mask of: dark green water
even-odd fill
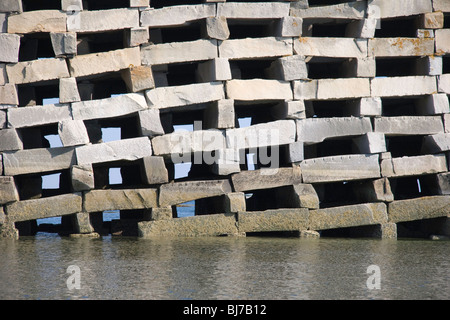
[[[242,238],[193,238],[149,240],[133,238],[107,237],[99,239],[74,239],[42,234],[35,237],[23,237],[19,240],[0,239],[0,299],[233,299],[281,299],[286,300],[309,299],[450,299],[450,241],[413,240],[318,239],[252,237]],[[366,283],[369,276],[367,268],[374,264],[380,267],[380,289],[368,289]],[[71,265],[79,266],[80,273],[80,289],[69,289],[66,282],[71,275],[65,271]]]

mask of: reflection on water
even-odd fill
[[[449,272],[449,241],[398,240],[332,239],[264,238],[255,237],[239,238],[234,237],[163,239],[154,240],[119,237],[104,237],[100,239],[72,239],[39,233],[36,237],[23,237],[19,240],[0,239],[0,299],[240,299],[281,299],[285,300],[302,299],[450,299]],[[368,265],[379,265],[381,272],[381,290],[369,290],[366,285]],[[78,265],[81,271],[81,289],[67,289],[66,281],[70,275],[66,271],[69,265]]]

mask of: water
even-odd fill
[[[74,239],[51,234],[39,233],[34,237],[22,237],[18,240],[0,239],[0,299],[154,299],[163,300],[200,299],[245,300],[276,299],[289,300],[312,299],[450,299],[449,266],[450,247],[448,241],[412,240],[338,239],[327,238],[315,239],[260,237],[235,238],[231,237],[208,238],[146,239],[108,236],[98,239]],[[371,265],[378,265],[381,273],[379,289],[369,290],[366,283],[371,274],[367,274],[367,268]],[[69,289],[66,282],[70,275],[66,271],[71,264],[80,267],[80,289]]]

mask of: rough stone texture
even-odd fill
[[[369,118],[343,117],[345,118],[311,118],[298,120],[296,121],[297,129],[297,140],[302,141],[306,144],[310,144],[322,142],[326,139],[331,138],[362,135],[372,131],[372,127]]]
[[[438,153],[446,151],[450,151],[450,133],[442,133],[434,135],[426,136],[425,135],[422,146],[422,151],[425,153]]]
[[[59,121],[70,120],[72,119],[71,111],[69,105],[65,104],[54,104],[56,105],[35,106],[16,108],[12,108],[8,109],[8,126],[16,128],[30,127],[40,125],[52,123],[58,123]]]
[[[238,192],[243,191],[263,189],[280,187],[281,186],[297,184],[301,182],[301,173],[299,167],[293,167],[289,168],[264,169],[240,172],[232,175],[231,178],[234,190]]]
[[[313,19],[327,18],[328,19],[354,19],[359,20],[364,18],[364,13],[366,6],[364,3],[355,1],[357,2],[344,3],[340,4],[323,6],[317,7],[295,8],[291,9],[291,14],[295,16],[304,18]]]
[[[432,5],[432,1],[428,0],[399,0],[394,2],[389,0],[374,0],[369,4],[372,6],[377,6],[379,9],[379,14],[380,18],[385,18],[400,17],[420,14],[429,12],[433,11]]]
[[[81,193],[74,193],[72,194],[66,194],[52,197],[37,199],[19,201],[6,205],[6,212],[10,221],[16,222],[53,217],[71,214],[80,212],[82,208],[82,198]]]
[[[439,217],[446,217],[450,212],[450,196],[432,196],[428,197],[406,200],[398,200],[389,204],[388,211],[389,221],[395,223],[400,222],[434,218]]]
[[[60,58],[48,58],[50,59],[45,59],[29,61],[19,62],[15,64],[10,64],[6,65],[6,71],[10,83],[18,84],[31,83],[62,78],[66,78],[70,76],[65,59]]]
[[[62,33],[57,33],[53,32],[49,34],[51,39],[53,49],[56,57],[68,55],[73,55],[77,54],[77,37],[76,33],[72,32]]]
[[[225,209],[224,207],[225,213],[236,213],[244,211],[246,211],[246,203],[245,194],[242,192],[232,192],[234,193],[229,193],[224,195],[225,200],[224,203]]]
[[[276,231],[297,231],[307,229],[309,222],[309,210],[305,208],[297,208],[293,209],[281,209],[261,211],[245,212],[238,212],[238,228],[239,232],[253,232]]]
[[[59,82],[59,102],[62,103],[67,103],[76,102],[81,100],[77,85],[76,78],[61,78]]]
[[[218,236],[228,234],[235,234],[239,231],[236,226],[236,221],[235,214],[215,214],[211,215],[205,215],[167,220],[147,221],[138,222],[139,231],[139,235],[144,238],[161,237],[185,237],[208,236]]]
[[[172,6],[158,9],[142,10],[140,21],[142,26],[154,27],[182,25],[190,21],[204,19],[215,15],[215,4],[199,4],[197,5],[184,5]]]
[[[277,2],[269,3],[238,3],[233,2],[229,3],[219,3],[217,6],[217,15],[235,19],[263,19],[268,18],[273,19],[278,18],[282,18],[289,15],[289,11],[290,7],[289,3],[281,3]]]
[[[25,12],[15,15],[10,15],[8,18],[8,33],[14,33],[21,34],[41,32],[66,32],[66,25],[67,15],[59,10],[39,10],[37,11],[33,11]]]
[[[84,210],[87,212],[96,212],[108,210],[120,210],[143,209],[153,208],[157,206],[157,193],[156,189],[123,189],[119,190],[92,190],[84,194]]]
[[[132,48],[120,49],[107,52],[95,53],[84,55],[79,55],[70,59],[69,60],[70,72],[72,77],[79,77],[102,73],[117,71],[135,66],[140,66],[141,60],[139,47],[134,47]]]
[[[226,129],[226,138],[228,148],[240,149],[266,147],[289,144],[295,142],[296,134],[295,121],[291,120],[279,120],[271,122],[253,125],[249,127],[230,129]]]
[[[197,72],[197,76],[200,82],[206,82],[223,81],[230,80],[232,77],[230,66],[228,59],[222,58],[214,58],[198,65]]]
[[[161,185],[159,197],[159,205],[162,206],[174,205],[198,199],[216,196],[232,192],[231,191],[231,187],[228,180],[205,180],[201,181],[174,182]]]
[[[160,109],[165,108],[195,104],[197,104],[224,99],[223,84],[219,82],[212,82],[210,83],[202,83],[171,87],[162,87],[149,90],[146,91],[146,95],[149,105],[153,106]]]
[[[75,229],[76,233],[81,234],[91,234],[95,231],[90,221],[90,218],[89,213],[83,212],[79,212],[81,213],[76,213],[73,220],[75,225]]]
[[[58,133],[62,143],[64,147],[70,146],[89,144],[89,136],[83,121],[81,120],[66,120],[58,123]]]
[[[293,96],[290,83],[274,80],[253,79],[255,80],[231,80],[226,82],[226,88],[227,98],[229,99],[245,101],[262,100],[288,100],[293,98]]]
[[[73,147],[63,147],[59,148],[44,148],[25,150],[21,150],[13,152],[7,152],[3,153],[3,160],[4,174],[12,176],[22,174],[44,172],[68,169],[75,164],[75,155]]]
[[[367,40],[363,39],[356,40],[348,38],[335,38],[305,37],[301,37],[294,40],[294,51],[297,55],[306,56],[326,57],[343,58],[365,58],[368,54],[368,45]]]
[[[147,66],[136,66],[123,70],[121,74],[130,92],[138,92],[144,90],[150,89],[155,87],[155,84],[151,67]]]
[[[375,118],[374,125],[374,131],[383,133],[388,136],[389,135],[393,136],[400,135],[427,135],[440,133],[445,131],[444,130],[441,116],[402,116],[400,117],[387,117]]]
[[[437,92],[436,83],[435,77],[431,76],[408,76],[404,77],[376,78],[371,80],[371,93],[373,97],[388,97],[411,96],[416,96],[421,95],[432,94]]]
[[[2,205],[10,202],[14,202],[19,200],[19,196],[16,187],[14,179],[14,177],[8,176],[0,176],[0,204]]]
[[[369,39],[368,46],[368,50],[369,56],[382,57],[416,56],[420,56],[431,55],[434,53],[434,40],[431,38],[376,38],[372,39]]]
[[[131,161],[143,158],[147,156],[151,156],[152,152],[150,140],[146,137],[141,137],[137,138],[133,138],[124,140],[120,140],[96,144],[80,146],[75,149],[77,162],[79,165],[84,164],[91,164],[114,161],[124,160]]]
[[[94,174],[93,170],[92,165],[73,165],[70,170],[71,174],[71,179],[72,187],[74,191],[85,191],[89,190],[94,189],[95,185],[94,178]]]
[[[19,13],[23,11],[22,5],[22,1],[20,0],[3,0],[0,4],[0,12],[17,12]]]
[[[151,185],[165,183],[169,182],[168,176],[168,172],[165,165],[163,157],[151,156],[153,157],[145,157],[142,159],[143,163],[142,167],[144,180],[146,183]]]
[[[121,116],[147,109],[148,107],[143,93],[130,93],[108,98],[89,101],[84,101],[72,103],[73,120],[89,120],[93,119],[114,117]]]
[[[294,81],[294,99],[317,100],[327,100],[332,99],[332,100],[353,98],[366,97],[371,96],[369,79],[357,78],[351,78],[347,79],[323,79],[307,81]]]
[[[226,144],[224,135],[222,131],[214,129],[202,130],[192,132],[186,131],[179,131],[152,138],[152,146],[155,155],[161,155],[163,156],[172,155],[172,161],[176,161],[176,155],[188,154],[195,152],[201,152],[219,150],[225,148]]]
[[[344,156],[336,156],[312,159],[301,162],[300,165],[302,172],[303,183],[315,183],[339,181],[360,180],[360,179],[379,178],[380,176],[380,168],[378,162],[378,155],[348,155]]]
[[[380,224],[386,223],[388,221],[387,208],[384,203],[368,203],[366,204],[362,204],[315,210],[311,210],[309,216],[309,228],[313,230],[322,230],[347,227]]]
[[[2,129],[4,130],[0,130],[0,151],[10,151],[19,150],[23,149],[23,144],[16,130],[14,129]]]
[[[138,112],[139,121],[141,129],[141,134],[145,136],[151,137],[164,134],[164,130],[161,123],[160,115],[160,111],[154,107],[149,109],[143,110]]]
[[[430,174],[448,171],[445,154],[437,154],[433,155],[416,156],[396,158],[382,160],[381,165],[381,170],[382,176],[387,177],[395,177],[410,176]]]
[[[91,11],[83,11],[79,12],[79,17],[72,23],[67,23],[67,31],[86,32],[95,32],[115,30],[128,28],[139,27],[139,13],[138,9],[128,8],[124,8],[122,9],[99,10]]]
[[[247,59],[254,58],[277,57],[292,55],[292,40],[288,38],[283,38],[268,37],[264,38],[259,38],[237,39],[222,41],[219,45],[219,57],[231,59]]]
[[[211,39],[225,40],[229,38],[230,33],[227,22],[226,17],[222,16],[217,16],[219,17],[207,17],[206,20],[206,30],[208,37],[213,38]]]
[[[12,34],[0,33],[0,62],[13,63],[17,63],[19,58],[20,37],[16,34]]]
[[[355,195],[357,199],[362,202],[377,202],[381,201],[386,202],[390,202],[394,200],[394,196],[391,190],[390,181],[386,178],[364,181],[357,183],[354,188]]]
[[[208,60],[218,57],[217,50],[217,40],[205,40],[198,40],[186,42],[178,42],[163,44],[153,44],[142,46],[141,52],[142,64],[149,65],[155,65],[171,63],[195,61]]]

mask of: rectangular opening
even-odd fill
[[[46,148],[50,148],[61,147],[62,143],[59,137],[58,132],[58,128],[57,124],[49,124],[51,125],[38,126],[27,128],[21,128],[17,129],[19,135],[22,141],[23,149]]]
[[[94,189],[110,189],[133,188],[137,188],[145,186],[141,174],[141,162],[137,160],[135,161],[121,161],[97,164],[93,164],[94,180]]]
[[[85,77],[77,78],[77,85],[81,100],[82,101],[101,99],[109,98],[116,95],[119,95],[128,93],[128,89],[121,75],[119,70],[119,72],[114,72],[95,75]]]
[[[50,58],[54,58],[55,56],[49,33],[34,33],[30,34],[23,34],[20,40],[19,57],[19,62],[35,60],[40,59]]]
[[[61,0],[22,0],[23,11],[27,11],[46,10],[61,10]]]
[[[255,190],[250,192],[246,192],[246,211],[261,211],[273,209],[277,209],[284,206],[277,200],[276,193],[274,189],[263,189],[259,190]]]
[[[402,57],[398,58],[376,58],[376,77],[386,77],[407,76],[414,75],[417,73],[415,72],[416,68],[417,58],[413,57]]]
[[[305,159],[309,159],[316,158],[333,156],[344,155],[355,154],[355,150],[353,141],[351,137],[346,138],[328,139],[320,143],[312,145],[304,145],[304,155]]]
[[[309,6],[323,6],[340,4],[346,2],[352,2],[352,0],[309,0]]]
[[[346,31],[348,23],[348,22],[338,21],[340,20],[335,20],[335,21],[328,23],[316,23],[312,24],[312,37],[346,37]],[[305,24],[308,24],[309,19],[305,19]]]
[[[346,238],[372,238],[374,235],[379,234],[380,225],[364,225],[366,226],[361,226],[349,227],[332,229],[320,230],[320,237]]]
[[[322,58],[312,58],[307,65],[308,71],[308,77],[311,79],[322,79],[343,78],[343,67],[342,65],[345,60],[344,59],[334,58],[320,59]]]
[[[442,56],[443,69],[442,72],[443,74],[447,74],[450,73],[450,56]]]
[[[192,162],[186,162],[182,163],[178,163],[174,164],[174,176],[175,180],[180,179],[187,178],[191,169],[192,165]]]
[[[435,218],[418,220],[397,223],[397,238],[416,238],[429,239],[433,237],[442,235],[442,234],[445,229],[445,225],[447,222],[448,218],[444,217]]]
[[[119,127],[103,127],[101,128],[102,134],[102,140],[103,142],[107,142],[121,140],[121,128]]]
[[[187,111],[172,112],[172,125],[175,131],[189,131],[200,130],[204,129],[203,126],[204,109],[195,109],[197,110]]]
[[[140,137],[139,120],[137,115],[126,115],[128,116],[113,118],[103,119],[99,120],[99,124],[102,129],[102,138],[104,142],[112,141],[117,140],[121,140]]]
[[[179,218],[195,216],[196,208],[196,201],[190,201],[188,202],[182,203],[175,206],[173,206],[173,211],[175,212],[174,217]]]
[[[106,52],[115,50],[124,49],[125,45],[125,34],[128,30],[125,29],[121,30],[108,31],[99,33],[83,33],[78,36],[77,54],[80,55],[93,53]]]
[[[71,192],[70,174],[68,169],[60,171],[49,173],[45,173],[41,175],[42,183],[42,198],[54,196],[69,193]]]
[[[150,4],[151,4],[151,7],[155,8],[155,9],[172,6],[184,5],[201,4],[205,2],[201,0],[152,0]]]
[[[214,197],[210,197],[206,198],[198,199],[194,201],[195,203],[194,208],[185,205],[184,207],[185,209],[184,215],[189,214],[190,211],[194,211],[196,216],[201,215],[206,215],[220,213],[224,212],[224,196],[216,196]],[[179,210],[179,206],[177,206],[177,210]]]
[[[243,102],[235,101],[235,115],[236,119],[244,119],[240,120],[244,124],[248,124],[248,126],[262,123],[266,123],[271,122],[276,120],[275,115],[271,110],[279,104],[277,102],[273,103],[269,102]]]
[[[391,117],[400,116],[417,116],[419,115],[417,111],[416,102],[420,97],[403,97],[399,98],[381,98],[382,102],[382,116],[393,116]]]
[[[167,67],[167,71],[166,75],[167,79],[167,86],[176,86],[192,84],[197,82],[196,71],[198,67],[198,63],[179,63],[175,64],[169,64]]]
[[[121,173],[121,168],[119,167],[111,167],[113,168],[109,168],[109,185],[119,185],[123,184],[123,181]]]
[[[320,204],[320,208],[327,208],[341,206],[349,205],[360,204],[354,192],[355,188],[354,183],[356,182],[345,182],[335,182],[320,184],[315,184],[314,187],[319,197]]]
[[[202,39],[202,32],[204,21],[194,21],[196,22],[191,22],[182,26],[168,27],[159,29],[160,31],[161,39],[162,43],[180,42],[191,41]]]
[[[389,178],[391,189],[395,200],[400,200],[411,199],[421,197],[429,196],[433,195],[434,187],[433,181],[435,181],[434,179],[430,179],[430,175],[424,175],[422,176],[415,176],[395,178]]]
[[[229,32],[229,39],[259,38],[273,36],[273,29],[272,25],[276,22],[276,19],[265,19],[253,20],[227,19]]]
[[[385,37],[389,38],[392,37],[415,38],[417,29],[416,20],[416,16],[412,17],[402,17],[390,19],[381,19],[381,28],[377,28],[375,32],[375,38],[381,38]]]
[[[129,7],[131,1],[127,0],[86,0],[88,1],[83,1],[83,9],[86,10],[103,10],[121,8],[125,8]]]
[[[271,79],[267,75],[265,70],[270,67],[271,63],[276,59],[260,59],[256,60],[234,60],[230,61],[230,68],[232,72],[233,79]]]
[[[450,12],[446,12],[448,13],[444,13],[444,27],[442,28],[446,29],[450,28]]]
[[[59,83],[56,81],[47,81],[49,82],[42,83],[38,85],[34,84],[29,84],[17,85],[17,89],[19,102],[19,107],[27,106],[42,105],[51,104],[55,104],[59,103]]]
[[[312,101],[306,101],[305,106],[308,119],[309,118],[322,118],[343,117],[347,115],[345,114],[348,100],[316,100]]]
[[[408,156],[417,156],[422,154],[421,152],[423,140],[423,136],[418,135],[418,136],[385,136],[387,152],[390,152],[393,158]]]

